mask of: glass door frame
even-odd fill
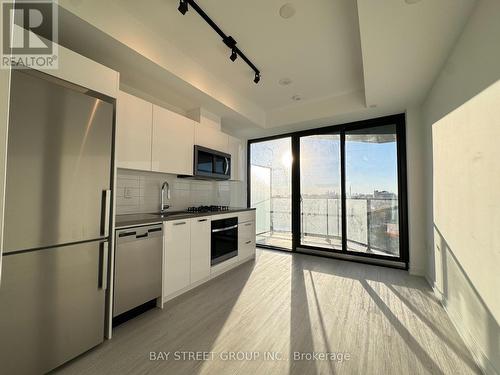
[[[292,218],[292,252],[297,252],[323,256],[334,257],[367,263],[371,263],[408,270],[409,262],[407,196],[407,176],[405,114],[399,114],[338,125],[329,126],[267,137],[248,140],[247,147],[247,206],[250,207],[251,191],[251,144],[287,137],[291,137],[293,162],[292,167],[292,192],[291,196]],[[362,253],[347,250],[346,174],[345,157],[345,136],[347,131],[367,129],[386,125],[396,125],[398,197],[399,239],[399,257]],[[332,134],[340,134],[341,194],[342,250],[327,249],[308,245],[302,245],[300,239],[301,235],[300,176],[300,138],[313,135]],[[280,250],[284,249],[267,246],[257,246]]]

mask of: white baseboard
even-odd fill
[[[459,324],[463,320],[461,316],[452,313],[447,304],[447,300],[443,293],[436,287],[435,283],[430,280],[426,274],[425,277],[431,288],[443,307],[462,340],[471,354],[474,360],[483,373],[489,375],[500,375],[499,371],[497,371],[472,334],[466,329]]]

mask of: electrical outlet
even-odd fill
[[[132,193],[130,188],[126,187],[125,186],[124,193],[124,198],[127,199],[131,199],[132,197]]]

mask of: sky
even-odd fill
[[[376,190],[385,190],[390,192],[397,193],[397,155],[396,142],[372,143],[349,140],[348,134],[346,140],[346,187],[348,195],[371,194]],[[301,194],[323,195],[329,193],[340,193],[340,144],[339,135],[328,135],[305,137],[301,139]],[[291,177],[291,140],[288,138],[252,144],[252,163],[272,168],[274,194],[283,195],[290,191]]]

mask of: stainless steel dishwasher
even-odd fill
[[[162,265],[163,231],[161,223],[154,225],[133,227],[116,231],[115,275],[113,317],[117,316],[132,309],[161,296],[162,286]]]

